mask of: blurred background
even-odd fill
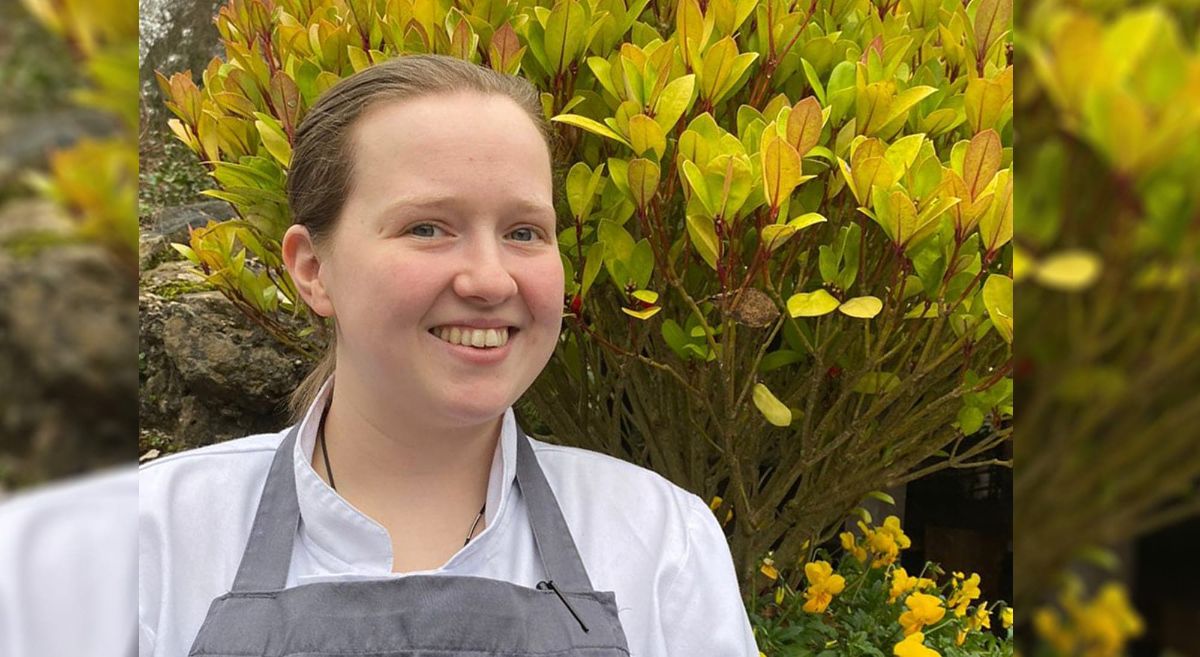
[[[6,0],[0,3],[0,489],[12,491],[52,479],[87,472],[103,466],[134,461],[137,407],[136,225],[132,211],[136,189],[135,6],[133,2],[41,3]]]

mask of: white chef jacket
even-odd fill
[[[759,657],[755,639],[741,598],[728,543],[716,518],[703,500],[648,469],[593,451],[529,440],[555,496],[595,589],[614,592],[632,657]],[[289,432],[284,431],[255,435],[174,454],[143,465],[140,470],[139,564],[139,628],[141,657],[181,657],[187,654],[213,599],[231,590],[275,450]],[[516,421],[511,406],[505,413],[488,482],[485,529],[438,569],[392,574],[392,547],[386,529],[345,501],[310,466],[320,415],[333,386],[330,378],[302,420],[293,456],[301,520],[294,545],[287,587],[314,582],[405,577],[417,574],[475,576],[504,580],[532,588],[544,577],[524,503],[516,483]]]
[[[0,501],[0,657],[132,657],[138,645],[134,623],[137,599],[137,516],[138,472],[133,464],[53,482]]]

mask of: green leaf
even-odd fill
[[[687,359],[687,352],[684,347],[690,342],[688,338],[681,327],[672,319],[667,319],[663,321],[661,330],[664,340],[673,351],[682,359]]]
[[[289,166],[292,151],[290,143],[277,121],[270,117],[260,114],[261,118],[255,121],[255,125],[265,147],[270,155],[285,168]]]
[[[585,298],[589,289],[596,278],[603,263],[604,257],[604,244],[601,242],[595,242],[589,247],[585,257],[585,261],[581,291],[580,294],[581,298]]]
[[[718,252],[718,243],[713,220],[708,217],[692,214],[687,216],[687,223],[688,233],[697,252],[710,268],[716,270],[716,263]]]
[[[882,491],[869,491],[866,496],[868,498],[874,499],[889,505],[895,506],[896,504],[894,497]]]
[[[996,193],[991,206],[980,219],[979,228],[984,245],[988,252],[995,253],[1013,238],[1013,177],[1010,170],[1006,169],[997,175]]]
[[[661,92],[656,102],[654,119],[660,126],[664,133],[671,131],[679,120],[691,105],[695,88],[695,74],[690,74],[672,80]]]
[[[753,390],[753,402],[766,419],[774,426],[785,427],[792,423],[792,414],[790,409],[776,398],[772,392],[763,383],[756,383]]]
[[[823,289],[819,289],[813,292],[805,293],[798,293],[790,297],[787,302],[788,313],[793,317],[810,317],[826,315],[837,309],[840,304],[829,292]]]
[[[958,412],[956,420],[963,435],[969,436],[979,431],[982,427],[984,419],[984,412],[975,406],[963,406]]]
[[[559,0],[551,10],[545,25],[544,49],[552,73],[561,73],[575,60],[583,46],[587,29],[587,12],[584,4],[576,0]]]
[[[710,218],[715,217],[716,213],[716,208],[711,198],[705,178],[703,173],[695,163],[689,160],[685,160],[682,165],[683,176],[691,188],[693,195],[698,199]],[[715,229],[714,231],[714,241],[715,239]]]
[[[884,157],[892,167],[897,177],[901,177],[912,165],[917,157],[925,138],[925,134],[913,134],[898,139],[886,149]]]
[[[759,374],[763,374],[796,362],[800,362],[804,357],[803,353],[791,350],[783,349],[766,354],[760,362],[758,369]]]
[[[1012,279],[1002,275],[993,274],[988,276],[983,288],[983,300],[989,316],[993,324],[1007,343],[1012,344],[1014,329],[1013,304],[1013,283]]]

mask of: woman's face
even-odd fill
[[[437,414],[445,424],[482,423],[499,415],[529,387],[551,357],[561,329],[564,275],[557,244],[549,155],[544,140],[527,115],[508,98],[465,93],[383,103],[366,111],[353,128],[354,168],[351,190],[320,263],[319,278],[340,332],[337,354],[338,377],[349,369],[360,383],[373,386],[408,411]],[[450,344],[430,330],[473,322],[492,322],[509,327],[507,344],[498,348],[484,349]]]

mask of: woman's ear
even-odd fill
[[[290,274],[302,298],[312,310],[322,317],[330,317],[334,315],[334,307],[320,276],[322,263],[308,229],[302,225],[294,224],[287,229],[281,243],[283,262]]]

